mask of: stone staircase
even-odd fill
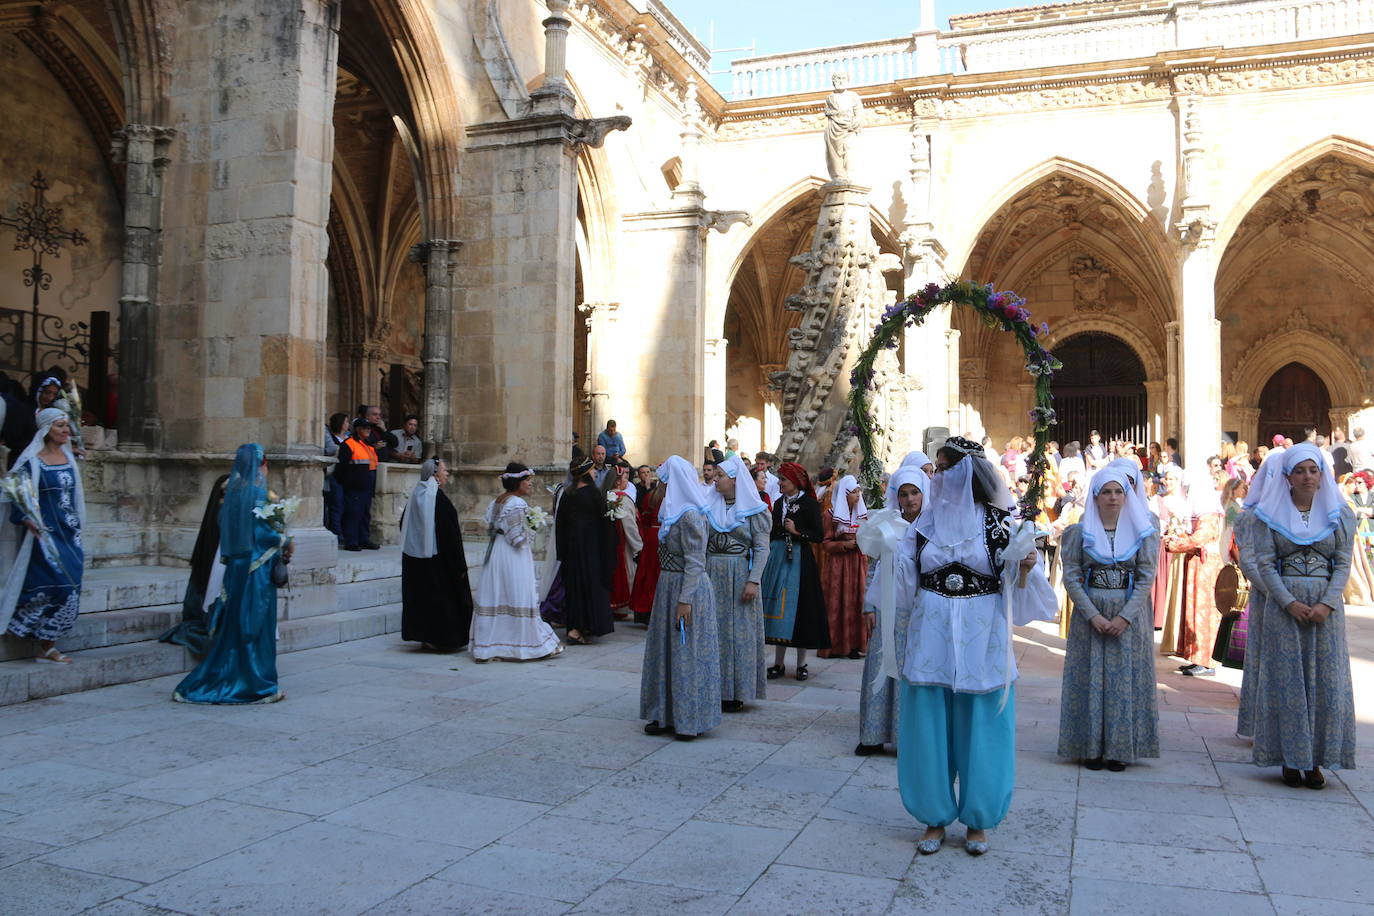
[[[188,671],[198,659],[182,646],[158,642],[158,636],[178,622],[189,570],[163,566],[109,566],[87,569],[83,581],[81,613],[74,629],[58,643],[60,648],[75,660],[69,665],[34,663],[32,641],[0,635],[0,706]],[[400,547],[388,546],[377,552],[339,553],[336,564],[311,570],[279,596],[278,653],[291,652],[400,631]],[[466,544],[472,584],[476,585],[484,544]]]

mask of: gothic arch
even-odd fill
[[[167,127],[171,60],[167,24],[161,20],[155,0],[109,0],[106,5],[112,24],[122,66],[126,119],[128,123]]]
[[[991,197],[972,220],[968,221],[969,233],[959,244],[951,248],[952,256],[948,262],[952,267],[957,266],[956,275],[967,273],[975,246],[989,222],[1017,197],[1041,182],[1058,174],[1086,184],[1117,206],[1134,226],[1136,240],[1141,246],[1148,270],[1161,279],[1172,277],[1170,244],[1162,228],[1151,215],[1149,209],[1119,183],[1104,173],[1080,162],[1060,157],[1052,157],[1020,174]]]
[[[1051,329],[1046,346],[1052,351],[1061,343],[1079,335],[1092,332],[1104,333],[1118,339],[1128,346],[1140,360],[1146,372],[1146,379],[1151,381],[1164,379],[1166,374],[1166,364],[1157,347],[1136,327],[1108,317],[1083,315],[1058,321]]]
[[[1255,343],[1239,360],[1228,381],[1229,401],[1238,402],[1238,406],[1251,407],[1258,405],[1265,383],[1281,368],[1291,362],[1303,363],[1315,372],[1330,392],[1333,406],[1358,408],[1366,405],[1374,394],[1366,385],[1367,373],[1350,354],[1349,349],[1340,339],[1312,328],[1304,312],[1296,310],[1284,325]]]
[[[1374,147],[1364,142],[1339,135],[1331,135],[1294,152],[1273,165],[1262,170],[1242,186],[1247,188],[1246,192],[1232,207],[1217,227],[1215,250],[1225,252],[1241,224],[1260,200],[1287,176],[1303,166],[1330,155],[1374,169]]]

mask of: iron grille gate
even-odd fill
[[[1106,388],[1091,388],[1056,389],[1054,406],[1059,420],[1053,434],[1061,444],[1076,440],[1086,447],[1090,432],[1095,429],[1100,433],[1104,441],[1123,439],[1142,444],[1148,443],[1149,431],[1147,420],[1146,394],[1142,386],[1122,386]]]

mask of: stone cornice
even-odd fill
[[[908,123],[915,117],[947,120],[1000,114],[1169,102],[1177,94],[1224,95],[1366,83],[1374,80],[1374,39],[1344,37],[1238,49],[1212,48],[1166,53],[1147,58],[995,73],[930,76],[854,89],[861,95],[870,126]],[[825,91],[727,103],[714,139],[721,140],[823,130]]]

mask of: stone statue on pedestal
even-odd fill
[[[849,159],[851,138],[861,130],[863,115],[862,101],[857,93],[848,89],[849,77],[847,73],[837,73],[832,76],[833,93],[827,97],[824,110],[827,122],[825,132],[827,173],[832,181],[847,181],[849,176]]]

